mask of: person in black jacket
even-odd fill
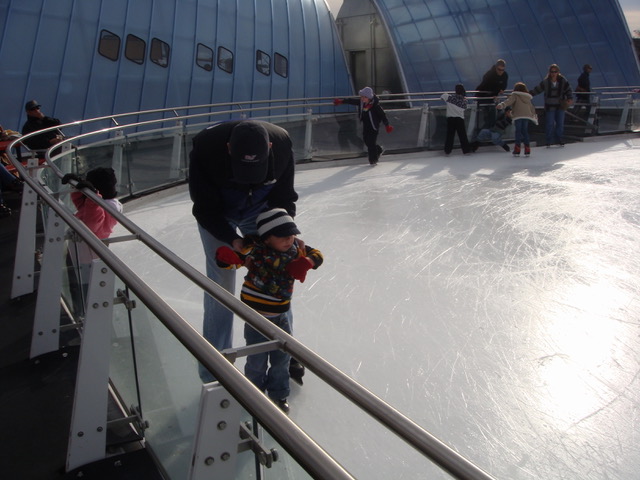
[[[365,87],[359,91],[360,99],[347,98],[339,99],[334,99],[334,105],[349,104],[358,106],[359,110],[359,117],[363,126],[363,139],[368,151],[368,158],[370,165],[376,165],[383,151],[382,147],[377,144],[377,139],[379,131],[379,126],[381,122],[385,125],[387,133],[391,133],[393,129],[389,122],[383,109],[379,103],[379,99],[370,87]]]
[[[291,217],[295,217],[298,196],[294,188],[294,159],[291,140],[287,131],[280,127],[266,122],[247,120],[220,123],[203,130],[194,137],[192,150],[190,154],[189,189],[193,205],[192,213],[196,218],[206,257],[206,275],[231,293],[235,293],[235,271],[222,269],[216,264],[215,253],[220,246],[229,246],[239,253],[243,247],[243,236],[257,234],[256,217],[267,209],[284,208]],[[206,294],[204,298],[204,312],[203,335],[216,349],[223,350],[232,347],[232,331],[233,313]],[[200,371],[201,378],[206,382],[214,380],[210,373],[201,366]]]
[[[23,126],[21,134],[26,135],[33,132],[60,125],[62,123],[57,118],[49,117],[44,115],[41,110],[41,106],[36,100],[31,100],[25,104],[25,108],[27,115],[27,120]],[[58,143],[64,138],[61,132],[56,129],[41,134],[25,140],[23,142],[30,150],[45,150]]]
[[[536,87],[528,92],[533,96],[544,92],[545,128],[546,146],[549,147],[555,143],[564,146],[564,141],[563,139],[565,112],[569,105],[573,104],[572,90],[568,81],[561,73],[558,64],[553,64],[549,66],[548,74]]]
[[[494,65],[484,74],[481,83],[476,87],[478,100],[478,118],[477,129],[490,129],[495,124],[496,118],[496,111],[495,107],[496,101],[496,97],[501,94],[507,89],[509,76],[506,70],[506,62],[502,59],[498,59]]]

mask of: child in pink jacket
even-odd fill
[[[105,239],[109,237],[118,221],[99,205],[79,191],[74,189],[71,194],[71,199],[77,210],[75,216],[84,222],[91,231],[100,239]],[[117,198],[117,180],[114,170],[110,168],[99,167],[87,172],[85,179],[73,174],[66,174],[61,181],[64,185],[71,179],[77,180],[76,189],[89,188],[99,195],[118,212],[123,212],[123,207]],[[87,270],[92,260],[97,257],[85,242],[78,242],[76,256],[82,270]],[[88,279],[88,272],[83,272],[82,276],[84,284]]]

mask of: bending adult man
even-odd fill
[[[294,172],[295,166],[291,139],[285,129],[266,122],[249,120],[226,122],[207,128],[194,137],[192,150],[190,154],[189,188],[193,206],[193,214],[196,218],[206,257],[206,275],[231,293],[235,294],[235,271],[222,269],[216,265],[215,253],[218,247],[226,245],[240,252],[242,247],[242,236],[257,234],[256,217],[265,210],[275,208],[284,208],[291,217],[295,217],[298,196],[294,188]],[[233,314],[206,293],[204,299],[204,312],[203,335],[216,349],[223,350],[232,346]],[[200,371],[201,378],[206,382],[214,380],[211,374],[201,366]]]
[[[497,96],[507,89],[509,75],[506,71],[506,62],[502,59],[498,59],[494,65],[484,74],[481,82],[476,88],[478,97],[488,97],[479,99],[477,102],[479,108],[478,117],[478,123],[477,127],[480,129],[490,129],[495,124],[496,116],[495,101]]]

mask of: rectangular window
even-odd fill
[[[119,52],[121,41],[119,36],[111,32],[106,30],[101,30],[98,51],[101,55],[113,61],[117,61],[119,56]]]
[[[127,36],[125,48],[125,57],[135,63],[140,64],[144,64],[145,56],[146,42],[140,38],[134,35],[129,34]]]
[[[223,47],[218,47],[218,57],[217,64],[220,69],[229,73],[232,73],[234,68],[233,61],[233,53],[227,49]]]
[[[154,37],[151,42],[150,56],[150,60],[154,63],[164,68],[168,67],[169,61],[170,48],[168,44]]]
[[[274,56],[274,69],[275,73],[282,77],[287,78],[288,76],[288,59],[284,56],[276,52]]]
[[[270,64],[271,60],[270,56],[263,51],[257,50],[256,53],[256,69],[261,73],[266,76],[270,75]]]
[[[213,50],[210,48],[200,43],[197,46],[196,59],[196,63],[198,66],[206,71],[212,71],[213,67]]]

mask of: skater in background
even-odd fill
[[[548,74],[537,86],[528,92],[533,96],[544,92],[545,129],[546,145],[549,147],[554,144],[564,146],[564,138],[563,140],[564,129],[565,111],[572,103],[572,91],[569,82],[561,73],[558,64],[553,64],[549,66]]]
[[[377,139],[379,131],[379,126],[381,122],[385,125],[386,133],[391,133],[393,129],[388,120],[384,110],[379,103],[379,99],[374,93],[371,87],[366,86],[359,91],[360,99],[347,98],[339,99],[334,99],[334,105],[348,104],[358,106],[359,112],[359,117],[363,126],[363,140],[367,148],[368,154],[368,160],[370,165],[376,165],[383,152],[383,148],[377,144]]]
[[[474,152],[478,149],[481,142],[491,142],[495,145],[502,147],[506,152],[510,152],[510,148],[503,139],[503,135],[505,134],[507,128],[512,125],[512,107],[507,107],[497,113],[496,121],[493,127],[481,129],[478,133],[476,139],[472,144],[472,151]]]
[[[583,65],[583,71],[578,78],[577,82],[577,86],[575,90],[577,93],[576,98],[576,103],[574,109],[574,111],[577,115],[584,106],[586,114],[584,118],[588,119],[591,108],[591,95],[584,93],[591,92],[590,79],[590,74],[593,68],[588,64]],[[577,92],[582,92],[581,94]]]
[[[538,122],[535,108],[532,102],[532,95],[528,93],[527,85],[522,82],[517,82],[514,87],[512,94],[503,102],[500,103],[495,107],[499,110],[512,107],[512,117],[515,127],[515,143],[513,151],[513,156],[519,156],[521,151],[521,143],[524,147],[524,156],[530,156],[530,148],[529,123],[532,122],[537,125]]]
[[[462,150],[465,155],[471,153],[471,146],[467,138],[464,115],[468,104],[466,97],[466,90],[462,84],[455,85],[455,94],[444,93],[440,98],[446,102],[447,108],[446,107],[447,127],[444,149],[446,155],[450,154],[453,148],[455,134],[457,133],[461,146]]]
[[[295,280],[304,281],[309,270],[318,268],[324,262],[321,252],[307,245],[302,244],[295,238],[300,232],[292,218],[285,209],[275,208],[262,213],[257,218],[257,226],[258,238],[245,237],[242,252],[237,252],[226,246],[219,247],[216,252],[216,260],[219,267],[232,269],[244,266],[248,269],[241,291],[241,300],[287,333],[292,334],[288,316]],[[290,392],[289,381],[289,371],[290,355],[282,350],[276,349],[269,352],[247,355],[244,374],[279,407],[286,413],[289,411],[288,397]],[[265,337],[246,322],[244,333],[247,346],[268,341]]]

